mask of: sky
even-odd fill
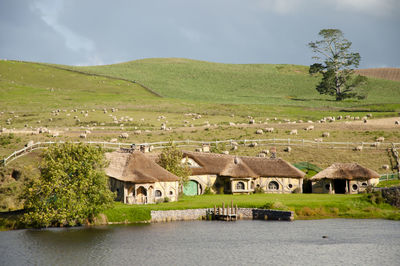
[[[361,54],[360,68],[381,67],[400,67],[400,0],[112,0],[0,0],[0,58],[72,65],[95,65],[110,64],[146,58],[164,58],[177,57],[225,63],[253,64],[251,63],[311,65],[313,53],[306,44],[319,39],[318,33],[321,29],[334,28],[341,29],[346,38],[352,42],[351,50]]]

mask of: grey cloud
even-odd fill
[[[308,42],[317,39],[317,32],[323,28],[340,28],[353,43],[354,50],[360,52],[362,59],[361,67],[386,66],[400,66],[400,57],[396,46],[400,41],[398,31],[400,20],[398,5],[391,0],[357,0],[350,5],[350,0],[278,0],[204,0],[200,1],[186,0],[111,1],[101,0],[96,1],[60,0],[55,1],[36,0],[36,7],[30,8],[31,1],[13,1],[0,2],[0,32],[2,39],[0,46],[0,57],[13,58],[23,58],[27,60],[42,61],[66,64],[87,64],[112,63],[151,57],[181,57],[227,63],[289,63],[306,65],[312,63],[311,52],[307,46]],[[390,6],[390,12],[384,17],[379,12],[386,12]],[[373,14],[371,10],[381,10]]]

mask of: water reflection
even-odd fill
[[[400,260],[398,249],[400,245],[400,222],[377,220],[336,220],[281,222],[249,221],[226,222],[214,221],[177,222],[135,226],[113,226],[90,228],[75,228],[0,232],[0,265],[25,265],[29,264],[52,265],[208,265],[230,264],[235,265],[246,265],[250,264],[267,265],[397,265]]]

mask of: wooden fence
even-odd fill
[[[203,145],[213,145],[217,146],[221,144],[232,146],[236,145],[243,146],[248,146],[256,143],[261,146],[294,146],[309,147],[325,149],[353,149],[360,146],[366,149],[382,150],[396,148],[400,147],[400,143],[385,143],[385,142],[377,144],[376,142],[321,142],[302,139],[294,139],[286,138],[288,139],[273,138],[271,139],[255,139],[233,140],[200,141],[190,140],[167,141],[148,143],[135,143],[136,146],[144,145],[153,147],[153,149],[161,149],[166,147],[171,143],[179,147],[200,147]],[[38,142],[13,152],[12,154],[2,160],[3,165],[6,165],[10,162],[32,151],[49,147],[51,145],[65,143],[62,141],[56,142],[51,141],[47,142]],[[111,149],[130,148],[133,143],[111,142],[87,141],[80,141],[72,143],[82,143],[100,146],[107,149]]]

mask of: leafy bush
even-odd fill
[[[183,165],[181,162],[183,158],[183,153],[179,150],[178,150],[176,146],[170,143],[166,148],[165,147],[159,157],[158,164],[168,171],[172,173],[181,178],[180,183],[181,187],[185,185],[189,180],[189,175],[190,177],[191,172],[190,168],[186,165]]]
[[[111,206],[115,195],[109,189],[108,184],[108,180],[103,170],[107,163],[101,149],[96,147],[80,144],[65,143],[60,145],[53,146],[44,152],[44,156],[40,168],[40,177],[29,181],[25,186],[23,195],[25,200],[24,206],[27,211],[24,215],[23,220],[26,224],[38,228],[52,226],[72,226],[86,222],[91,222],[101,210]]]

